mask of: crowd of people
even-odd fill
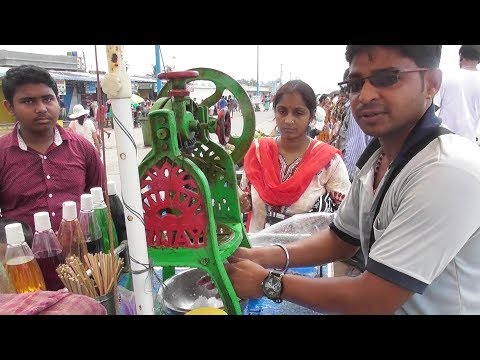
[[[456,76],[443,78],[440,69],[441,45],[347,45],[345,56],[349,66],[345,71],[338,92],[316,96],[311,86],[300,80],[289,81],[280,87],[272,100],[277,133],[254,140],[244,158],[244,173],[240,183],[239,203],[243,213],[248,214],[246,226],[250,233],[258,232],[293,215],[314,212],[335,213],[329,227],[305,239],[283,245],[237,249],[225,266],[238,298],[249,299],[265,296],[276,302],[287,300],[326,313],[357,314],[480,314],[480,217],[480,149],[475,143],[480,114],[480,77],[476,67],[480,60],[480,47],[463,45],[460,49],[460,71]],[[95,125],[88,118],[89,111],[78,104],[68,116],[72,121],[67,131],[57,124],[60,106],[56,83],[46,70],[33,66],[20,66],[8,70],[2,82],[6,108],[17,122],[12,132],[0,138],[0,205],[2,218],[15,220],[33,228],[33,213],[48,210],[53,226],[58,228],[63,200],[77,200],[92,187],[101,186],[103,174]],[[333,277],[311,278],[285,272],[290,267],[313,266],[341,261],[356,269]],[[219,109],[227,108],[233,117],[235,99],[222,97],[216,105]]]

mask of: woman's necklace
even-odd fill
[[[313,140],[312,138],[308,137],[307,136],[308,141],[307,144],[302,146],[302,148],[294,152],[287,152],[281,151],[280,140],[280,136],[275,139],[275,140],[279,149],[279,154],[282,155],[285,160],[286,160],[287,164],[291,164],[292,163],[296,160],[303,157],[303,156],[310,146]]]

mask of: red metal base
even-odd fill
[[[142,198],[144,213],[147,243],[148,247],[177,248],[198,248],[207,246],[206,230],[208,219],[204,203],[197,184],[189,173],[177,165],[172,165],[167,159],[160,169],[157,164],[145,172],[145,176],[141,180]]]

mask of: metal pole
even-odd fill
[[[155,45],[155,52],[156,66],[157,90],[157,95],[158,95],[161,89],[162,85],[161,81],[162,80],[158,79],[158,75],[161,71],[160,52],[160,45]]]
[[[257,45],[257,81],[256,94],[258,97],[259,93],[259,45]]]
[[[98,64],[97,45],[94,45],[95,55],[95,59],[97,82],[97,109],[96,118],[99,130],[102,145],[101,147],[103,158],[103,166],[104,172],[103,177],[102,188],[104,195],[105,202],[107,206],[108,220],[108,230],[110,242],[110,253],[114,255],[113,226],[111,212],[110,202],[107,190],[107,177],[105,148],[104,129],[104,114],[102,110],[103,105],[102,96],[102,91],[100,82]],[[114,293],[115,313],[119,315],[118,291],[117,287],[117,283],[115,281],[114,286]]]
[[[152,283],[150,277],[152,269],[149,267],[149,263],[143,215],[143,211],[138,170],[136,150],[133,134],[133,121],[131,107],[131,82],[127,74],[123,54],[123,45],[107,45],[108,72],[104,77],[101,83],[103,90],[111,100],[113,116],[115,136],[117,140],[117,152],[119,167],[123,202],[125,206],[125,219],[129,253],[132,260],[131,265],[134,295],[137,315],[154,315],[152,288]]]

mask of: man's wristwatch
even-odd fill
[[[277,303],[282,302],[281,296],[283,288],[283,284],[282,281],[284,273],[274,270],[272,270],[262,283],[262,289],[265,296],[270,299]]]

